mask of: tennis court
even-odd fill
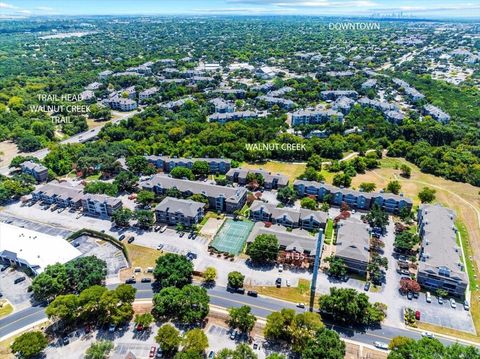
[[[223,252],[227,252],[231,254],[238,255],[242,251],[244,244],[247,239],[249,234],[253,227],[253,222],[247,221],[236,221],[229,219],[227,219],[222,226],[212,242],[210,246],[217,250]]]

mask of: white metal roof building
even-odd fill
[[[0,259],[13,265],[17,265],[26,268],[30,268],[35,275],[41,273],[47,265],[58,263],[65,263],[81,255],[81,252],[74,247],[63,238],[27,229],[4,223],[0,223]]]

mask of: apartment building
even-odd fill
[[[324,201],[325,197],[333,204],[339,206],[343,203],[348,204],[350,208],[365,210],[369,210],[375,203],[386,211],[392,213],[397,213],[404,208],[411,210],[413,204],[412,200],[401,195],[396,195],[391,193],[373,192],[369,193],[343,188],[341,188],[319,182],[311,181],[296,180],[294,183],[294,189],[300,197],[311,195],[315,196],[320,201]]]
[[[87,214],[92,216],[103,217],[110,217],[114,212],[122,207],[122,202],[120,199],[101,194],[85,194],[81,199],[83,211]]]
[[[287,186],[289,182],[289,177],[278,173],[274,174],[270,172],[260,169],[257,170],[251,169],[234,168],[229,170],[226,174],[227,180],[238,184],[243,185],[247,184],[247,177],[249,173],[253,173],[262,175],[264,180],[264,185],[263,185],[265,189],[278,189]]]
[[[335,100],[343,96],[346,97],[353,99],[357,99],[358,97],[358,92],[353,90],[328,90],[326,91],[322,91],[321,94],[322,99],[327,100]]]
[[[166,197],[155,209],[156,222],[161,223],[165,223],[169,225],[175,225],[180,224],[187,227],[197,224],[201,221],[204,216],[204,211],[205,203],[202,203],[190,200],[179,199],[170,197]]]
[[[196,194],[201,194],[208,198],[209,204],[209,208],[218,212],[224,212],[231,213],[242,208],[246,202],[247,192],[246,188],[236,188],[213,185],[208,183],[177,179],[160,174],[156,174],[147,180],[139,182],[139,186],[144,189],[153,191],[158,194],[164,194],[167,190],[175,188],[179,191],[186,197]]]
[[[255,221],[270,222],[274,224],[280,224],[288,228],[302,228],[308,230],[316,230],[325,228],[325,226],[327,219],[327,213],[319,211],[315,211],[301,208],[302,209],[290,208],[279,208],[272,204],[257,200],[252,203],[250,210],[250,218]]]
[[[219,113],[215,113],[207,117],[208,122],[214,122],[225,123],[230,121],[245,120],[254,119],[258,118],[258,114],[256,112],[250,111],[235,111],[237,112]]]
[[[468,281],[463,262],[462,257],[461,249],[457,243],[457,230],[454,223],[456,216],[454,211],[439,205],[421,205],[418,210],[418,220],[419,234],[422,240],[420,254],[420,259],[418,267],[417,280],[420,285],[424,288],[433,291],[440,288],[446,290],[449,294],[454,296],[463,297],[468,285]]]
[[[30,161],[26,161],[21,164],[21,171],[26,174],[28,174],[34,177],[37,182],[43,182],[47,180],[48,178],[48,170],[46,167],[41,164],[34,162]]]
[[[198,161],[206,162],[209,167],[209,172],[212,174],[218,174],[216,173],[225,174],[230,170],[231,166],[231,160],[227,159],[217,158],[179,158],[164,156],[158,156],[152,155],[146,157],[149,163],[155,164],[155,167],[167,173],[171,171],[174,168],[179,166],[182,167],[192,168],[194,163]]]
[[[32,200],[42,202],[48,204],[55,204],[60,207],[65,208],[69,207],[72,208],[78,208],[82,205],[83,190],[83,186],[75,186],[67,182],[53,181],[39,187],[32,192]]]
[[[294,108],[296,104],[291,100],[278,97],[268,96],[259,96],[257,99],[264,102],[270,107],[276,105],[284,109],[289,109]]]
[[[439,108],[433,105],[429,104],[428,104],[423,107],[423,114],[431,116],[434,120],[443,124],[447,124],[450,120],[450,116]]]
[[[363,276],[366,275],[370,255],[369,252],[369,246],[370,234],[368,225],[367,225],[360,220],[352,218],[353,219],[342,220],[337,223],[336,234],[335,257],[342,259],[349,271],[357,273]]]
[[[333,120],[339,121],[339,122],[343,123],[343,113],[329,109],[327,110],[302,110],[296,111],[292,113],[292,126],[295,126],[309,124],[321,124]]]

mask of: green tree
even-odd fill
[[[65,293],[68,286],[68,276],[66,268],[64,264],[56,263],[58,264],[48,265],[45,270],[33,279],[31,287],[32,287],[33,295],[35,299],[41,301],[45,300],[48,301],[52,299],[56,296],[62,293]]]
[[[153,273],[156,280],[161,288],[172,286],[180,288],[192,282],[193,265],[186,257],[172,253],[168,253],[160,257],[156,261],[156,265]]]
[[[136,314],[135,317],[134,321],[136,325],[140,325],[144,328],[148,328],[154,322],[154,318],[152,314],[150,313],[145,313],[141,314]]]
[[[375,183],[369,182],[363,182],[359,185],[359,189],[363,191],[364,192],[368,192],[366,193],[373,192],[376,188],[376,187]]]
[[[106,277],[107,273],[107,265],[105,261],[92,255],[93,256],[80,257],[66,263],[65,267],[68,274],[69,291],[72,292],[78,293],[94,285],[98,285],[102,284]]]
[[[256,321],[256,317],[251,313],[251,307],[244,305],[238,308],[229,308],[228,310],[229,314],[228,325],[234,329],[238,328],[242,332],[247,334],[252,330],[254,326]]]
[[[319,298],[319,306],[321,311],[330,314],[337,320],[351,324],[371,324],[383,320],[385,314],[383,311],[384,307],[380,306],[376,306],[371,304],[367,295],[363,293],[358,293],[355,289],[345,288],[340,288],[332,287],[330,290],[330,294],[321,295]]]
[[[208,347],[209,343],[208,344],[208,339],[206,335],[201,328],[196,328],[188,331],[185,335],[182,341],[183,346],[182,351],[187,352],[192,352],[196,353],[203,354]]]
[[[152,211],[148,210],[137,210],[134,212],[134,216],[137,221],[137,225],[141,228],[150,228],[154,225],[155,221],[154,215]]]
[[[243,287],[245,276],[241,273],[237,271],[233,271],[228,274],[228,285],[233,288],[239,288]]]
[[[295,352],[301,352],[308,346],[311,339],[315,337],[316,332],[324,327],[320,317],[317,313],[309,312],[304,312],[296,315],[289,329],[291,338],[292,348]]]
[[[423,187],[423,188],[418,194],[418,196],[421,202],[424,203],[429,203],[433,202],[436,198],[436,190],[428,187]]]
[[[273,353],[269,355],[265,358],[268,359],[287,359],[287,357],[285,355],[276,353]]]
[[[311,181],[318,181],[316,182],[324,181],[325,179],[325,177],[319,172],[317,172],[317,170],[315,168],[307,166],[304,172],[298,178],[302,180]]]
[[[340,339],[339,335],[335,331],[323,328],[318,330],[316,334],[313,338],[309,339],[307,343],[301,353],[303,359],[316,359],[320,358],[337,359],[344,359],[346,351],[345,348],[345,343]]]
[[[370,211],[366,216],[365,214],[365,218],[369,224],[372,228],[378,227],[384,230],[388,224],[388,214],[383,210],[376,204],[375,203]]]
[[[401,172],[401,176],[402,176],[406,178],[410,178],[411,174],[411,167],[407,166],[406,164],[402,164],[400,168]]]
[[[85,359],[103,359],[108,358],[108,356],[110,352],[113,348],[114,346],[112,342],[107,340],[103,340],[94,343],[88,348],[85,354]]]
[[[185,178],[191,180],[193,180],[195,177],[191,169],[184,167],[178,166],[171,170],[170,175],[174,178],[181,178],[179,179]]]
[[[141,190],[137,195],[136,201],[142,205],[145,206],[151,203],[155,200],[155,196],[154,192],[146,190]]]
[[[39,331],[33,331],[22,334],[15,339],[11,346],[12,352],[18,355],[22,358],[31,358],[36,356],[43,352],[43,350],[47,347],[48,343],[47,339],[44,334]]]
[[[347,268],[343,260],[344,259],[339,258],[332,254],[331,256],[326,258],[326,260],[329,264],[328,274],[331,276],[336,277],[342,277],[346,275],[347,273]]]
[[[114,183],[117,187],[120,192],[127,191],[133,191],[137,182],[139,178],[136,175],[129,171],[123,170],[121,170],[115,177]]]
[[[171,355],[177,352],[182,340],[182,338],[179,332],[176,328],[169,324],[165,324],[159,328],[156,337],[155,335],[155,340],[159,345],[162,351],[167,355]]]
[[[78,315],[79,303],[78,296],[74,294],[69,294],[65,295],[59,295],[49,304],[45,310],[45,312],[49,318],[53,318],[55,319],[62,320],[68,323],[72,323],[76,319]]]
[[[281,188],[277,191],[277,199],[281,202],[285,204],[293,203],[294,202],[296,198],[296,194],[292,187],[288,187],[290,186],[286,186]]]
[[[200,177],[207,177],[209,173],[210,172],[208,163],[205,161],[195,161],[192,166],[192,171],[195,176]]]
[[[397,249],[399,249],[403,251],[411,251],[415,246],[419,244],[421,240],[418,234],[410,232],[405,230],[401,232],[395,236],[394,245]]]
[[[395,180],[394,181],[390,181],[387,185],[385,189],[387,193],[388,192],[393,193],[398,195],[399,194],[401,189],[401,185],[399,181]]]
[[[215,358],[218,359],[257,359],[258,357],[254,352],[248,345],[248,344],[243,343],[238,345],[235,349],[223,349],[216,354]],[[277,359],[281,359],[283,358],[279,358]]]
[[[349,175],[345,173],[339,173],[335,175],[332,181],[332,184],[335,186],[339,187],[341,186],[346,187],[350,187],[352,179],[353,178]]]
[[[203,278],[205,282],[214,282],[217,276],[217,272],[215,268],[213,267],[207,267],[204,272],[203,274]]]
[[[277,237],[274,235],[266,234],[262,234],[255,237],[254,241],[248,246],[247,253],[250,257],[253,262],[258,263],[266,263],[275,261],[277,259],[280,247]]]
[[[127,227],[129,226],[129,222],[133,217],[133,213],[130,209],[126,208],[121,208],[112,213],[111,220],[116,225],[120,227]]]
[[[139,155],[137,156],[128,157],[126,161],[129,170],[133,173],[137,175],[145,175],[154,174],[156,171],[155,167],[151,164],[148,161],[144,156]]]
[[[300,203],[301,207],[306,209],[315,210],[317,209],[317,201],[314,199],[309,197],[306,197],[302,198]]]

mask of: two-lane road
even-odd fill
[[[265,318],[273,312],[286,308],[292,309],[300,313],[308,309],[297,308],[295,304],[269,297],[260,296],[254,297],[228,292],[225,287],[216,286],[207,290],[210,297],[210,303],[215,306],[227,309],[233,307],[239,307],[243,305],[247,305],[251,307],[254,315],[260,318]],[[328,327],[338,332],[341,337],[362,343],[371,345],[376,341],[382,341],[388,343],[394,336],[404,336],[416,339],[422,338],[420,333],[410,330],[385,326],[363,330],[356,330],[331,323],[325,323]],[[47,318],[43,307],[31,307],[15,313],[7,317],[0,320],[0,339],[10,335],[32,324]],[[136,300],[152,300],[154,293],[150,283],[138,283],[133,286],[137,289]],[[454,343],[455,341],[443,338],[439,338],[444,344],[449,345]],[[108,288],[116,287],[113,285]]]

